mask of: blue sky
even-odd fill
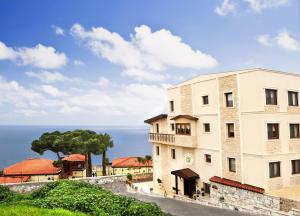
[[[25,1],[3,0],[0,4],[0,124],[70,125],[141,125],[146,118],[166,111],[166,87],[199,74],[255,67],[261,67],[299,73],[300,59],[300,27],[299,2],[295,0],[197,0],[181,1],[177,0],[151,1],[126,0],[120,1]]]

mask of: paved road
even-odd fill
[[[155,197],[139,194],[126,194],[126,196],[128,196],[136,198],[142,201],[155,203],[165,212],[167,212],[173,215],[180,216],[243,216],[250,215],[254,216],[251,214],[247,214],[236,211],[227,210],[223,209],[206,206],[198,204],[190,203],[185,202],[168,198]]]

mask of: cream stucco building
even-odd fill
[[[153,162],[154,172],[153,176],[155,189],[168,194],[176,193],[190,196],[198,190],[210,193],[210,178],[216,177],[255,187],[267,192],[285,187],[289,187],[300,183],[300,135],[299,131],[300,117],[299,97],[300,85],[300,75],[264,69],[250,69],[239,71],[202,75],[181,83],[168,89],[168,114],[162,114],[144,121],[150,125],[149,139],[153,144]]]

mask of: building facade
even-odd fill
[[[138,157],[127,157],[123,158],[119,158],[113,159],[111,167],[111,171],[113,175],[130,174],[141,174],[152,173],[153,171],[152,164],[152,160],[148,161],[144,161],[146,162],[144,163],[138,161]]]
[[[299,93],[300,89],[300,75],[264,69],[251,69],[199,76],[179,84],[168,89],[168,114],[162,114],[144,121],[150,125],[149,139],[153,146],[154,188],[161,192],[191,196],[197,191],[210,192],[210,179],[224,179],[246,186],[250,186],[266,192],[300,184],[300,134],[299,130],[300,118]]]

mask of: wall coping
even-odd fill
[[[126,177],[126,175],[124,174],[121,174],[117,175],[104,176],[94,177],[88,177],[80,178],[69,179],[67,180],[79,181],[89,180],[93,180],[110,179],[114,179],[120,177]],[[57,181],[59,180],[50,180],[48,181],[31,182],[12,183],[8,183],[0,184],[1,185],[6,186],[10,186],[27,185],[31,185],[44,184]]]

